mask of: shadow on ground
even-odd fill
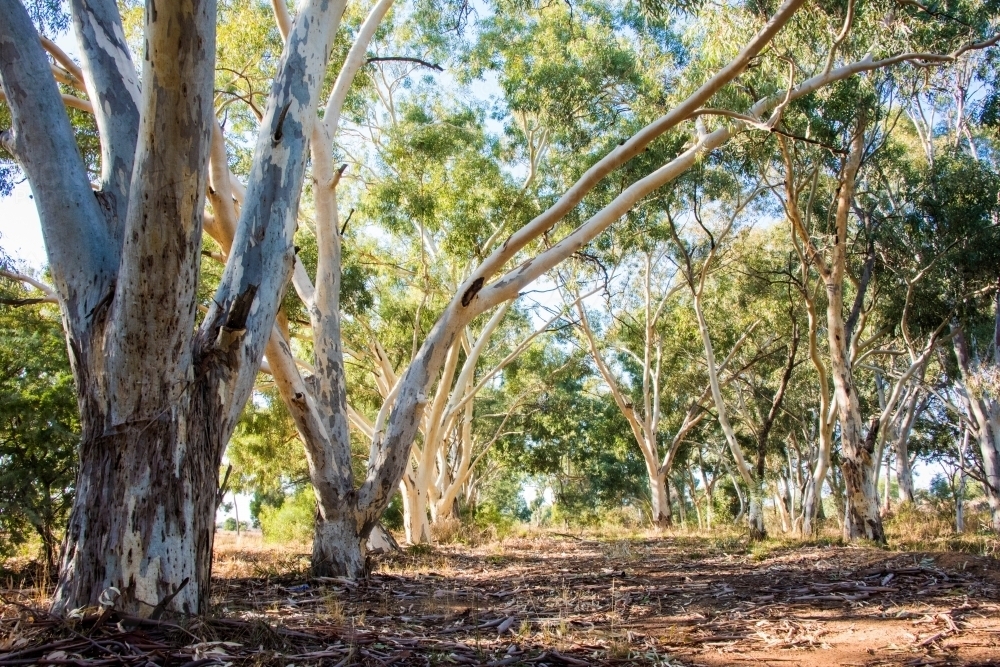
[[[815,546],[749,550],[737,541],[709,541],[681,536],[636,540],[602,540],[558,535],[508,540],[476,548],[453,546],[413,550],[381,558],[365,583],[309,578],[303,554],[284,552],[278,561],[263,550],[227,550],[215,585],[212,618],[152,622],[91,615],[70,628],[23,605],[15,622],[9,605],[5,608],[0,649],[0,667],[23,664],[156,665],[396,665],[865,665],[1000,665],[1000,563],[994,559],[958,553],[899,553],[870,548]]]

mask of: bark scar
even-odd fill
[[[217,344],[220,348],[228,349],[246,332],[246,324],[259,285],[249,284],[242,293],[237,296],[230,307],[226,320],[218,335]]]
[[[283,136],[283,124],[292,101],[290,99],[282,108],[279,114],[276,127],[273,136],[273,143],[276,144],[280,142]]]
[[[467,307],[476,296],[483,286],[485,281],[484,277],[480,276],[474,280],[470,287],[468,288],[462,296],[461,303],[463,307]]]

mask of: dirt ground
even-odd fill
[[[413,549],[378,559],[366,583],[308,577],[306,552],[265,548],[251,538],[219,540],[212,612],[209,618],[147,621],[94,612],[69,624],[49,618],[24,591],[6,590],[0,610],[0,667],[31,664],[88,665],[320,665],[706,665],[843,665],[873,667],[895,665],[1000,665],[1000,560],[960,553],[903,553],[863,547],[764,544],[750,549],[736,538],[710,539],[682,535],[620,539],[551,533],[470,547],[458,545]]]

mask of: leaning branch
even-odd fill
[[[555,204],[517,231],[486,259],[461,288],[462,293],[478,279],[493,276],[521,249],[561,220],[606,176],[643,151],[651,142],[689,117],[721,88],[738,76],[791,18],[802,4],[804,0],[786,0],[768,22],[735,58],[671,111],[649,124],[587,170],[562,196]]]
[[[378,62],[407,62],[416,64],[438,71],[443,72],[444,68],[437,64],[429,62],[419,58],[400,56],[386,56],[384,57],[368,57],[366,60],[366,64],[370,64]]]
[[[69,323],[89,322],[88,315],[104,296],[106,286],[117,267],[103,215],[95,198],[58,88],[52,76],[49,61],[24,6],[17,0],[0,0],[0,78],[13,118],[13,128],[4,136],[4,144],[9,146],[27,175],[35,198],[56,290],[63,297]]]
[[[40,40],[44,48],[54,59],[57,62],[78,81],[83,82],[84,78],[83,70],[54,42],[46,37],[40,35]]]
[[[27,284],[41,292],[45,295],[43,299],[32,300],[37,303],[58,303],[58,296],[55,290],[50,286],[30,276],[15,272],[4,270],[0,270],[0,277],[6,278],[13,281]]]

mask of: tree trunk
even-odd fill
[[[663,476],[663,491],[666,507],[666,517],[668,522],[668,526],[673,526],[673,504],[672,495],[670,491],[669,478],[666,472]]]
[[[984,489],[991,514],[991,524],[993,531],[1000,532],[1000,403],[985,392],[981,396],[969,391],[968,387],[972,370],[972,362],[964,332],[957,324],[953,329],[953,343],[964,386],[965,400],[973,421],[976,426],[975,433],[980,449],[982,459],[984,479]],[[1000,336],[1000,303],[998,303],[997,318],[997,331]]]
[[[676,477],[674,481],[675,485],[675,489],[677,493],[679,517],[682,527],[687,528],[686,522],[687,518],[685,493],[684,492],[683,481],[679,481]]]
[[[891,463],[892,457],[886,452],[885,461],[884,483],[883,492],[882,514],[885,515],[891,511],[891,471],[892,473]]]
[[[848,540],[865,539],[884,544],[886,540],[882,525],[873,465],[871,460],[878,427],[877,419],[870,424],[868,437],[862,438],[860,420],[841,414],[841,421],[843,457],[841,468],[844,480],[846,502],[844,532],[844,538]]]
[[[739,522],[747,511],[746,504],[743,493],[741,491],[737,477],[730,473],[730,478],[739,503],[739,510],[737,514],[734,518],[734,523],[739,523]]]
[[[102,592],[113,586],[122,591],[116,607],[128,613],[146,616],[162,601],[176,592],[170,608],[189,614],[207,613],[218,482],[217,477],[223,447],[211,425],[218,422],[218,415],[198,407],[198,400],[184,397],[171,409],[164,409],[162,417],[123,424],[96,434],[94,426],[105,422],[101,415],[84,414],[85,431],[81,446],[77,491],[66,534],[61,571],[74,573],[72,577],[62,577],[54,595],[53,613],[61,616],[74,607],[97,604]]]
[[[910,465],[908,449],[908,438],[901,438],[897,441],[895,449],[897,466],[896,469],[896,474],[898,485],[898,499],[900,503],[914,503],[914,492],[912,471]]]
[[[828,304],[827,315],[831,365],[841,428],[842,471],[846,498],[844,536],[848,541],[862,538],[881,543],[886,542],[882,526],[875,477],[875,466],[879,463],[873,459],[879,424],[876,418],[870,426],[867,439],[862,432],[862,421],[859,404],[847,351],[848,339],[843,317],[843,305],[842,280],[827,280]]]
[[[787,479],[782,479],[776,484],[775,500],[782,526],[782,532],[787,533],[792,530],[792,523],[790,507],[791,507],[791,500],[788,483]]]
[[[842,281],[827,281],[828,300],[827,315],[832,373],[835,387],[841,428],[842,470],[846,492],[846,508],[844,532],[845,539],[852,540],[862,538],[881,543],[886,542],[879,512],[878,492],[875,482],[875,466],[878,462],[873,459],[878,430],[878,419],[872,421],[867,438],[862,434],[862,421],[859,404],[847,351],[848,340],[843,317]]]
[[[694,476],[688,468],[687,475],[687,479],[689,491],[691,495],[691,500],[696,516],[698,528],[699,530],[704,527],[703,518],[701,510],[698,501]]]
[[[647,463],[648,480],[651,496],[651,517],[653,528],[660,530],[666,529],[672,525],[671,509],[668,495],[666,474],[656,470],[651,470]]]
[[[1000,532],[1000,431],[992,429],[984,429],[979,436],[980,447],[982,456],[985,481],[984,488],[991,514],[991,524],[993,532]]]
[[[818,513],[821,506],[821,490],[817,488],[816,475],[813,475],[807,480],[805,493],[803,499],[801,523],[801,533],[805,536],[812,536],[818,529]]]
[[[359,538],[358,523],[349,508],[342,508],[348,510],[337,513],[327,511],[325,519],[319,511],[316,516],[311,564],[311,568],[313,576],[344,577],[352,579],[364,578],[366,571],[366,541]]]
[[[908,440],[917,417],[926,408],[926,402],[919,402],[920,395],[918,391],[912,391],[907,403],[907,409],[903,416],[903,420],[900,426],[893,445],[896,461],[896,475],[898,486],[898,492],[897,496],[900,503],[914,503],[914,497],[913,482],[908,450]]]
[[[31,181],[66,332],[82,423],[76,495],[68,524],[53,614],[96,603],[108,587],[120,589],[119,610],[145,616],[155,608],[194,614],[207,612],[219,463],[223,448],[251,391],[294,258],[292,239],[305,164],[306,129],[343,3],[303,2],[292,39],[281,60],[258,137],[246,202],[221,282],[202,324],[195,326],[208,155],[215,118],[213,103],[216,2],[159,3],[145,12],[142,91],[123,38],[116,3],[104,0],[71,3],[102,147],[101,190],[92,190],[45,53],[22,3],[0,0],[0,77],[13,118],[13,141],[4,141]]]
[[[833,515],[843,530],[844,524],[843,520],[845,513],[846,503],[846,499],[843,480],[838,474],[838,468],[831,468],[828,478],[829,483],[834,500],[833,507]]]
[[[748,520],[749,539],[753,542],[767,539],[767,533],[764,521],[764,491],[762,485],[749,490],[749,508],[747,516]]]
[[[429,544],[431,540],[430,526],[427,514],[428,509],[426,492],[414,484],[405,479],[400,485],[403,500],[404,516],[404,530],[407,543],[412,545],[419,544]]]
[[[964,521],[964,499],[966,487],[965,460],[964,454],[968,443],[969,433],[968,428],[964,428],[963,437],[959,451],[959,481],[957,491],[955,495],[956,509],[956,532],[960,534],[964,533],[965,528]]]

